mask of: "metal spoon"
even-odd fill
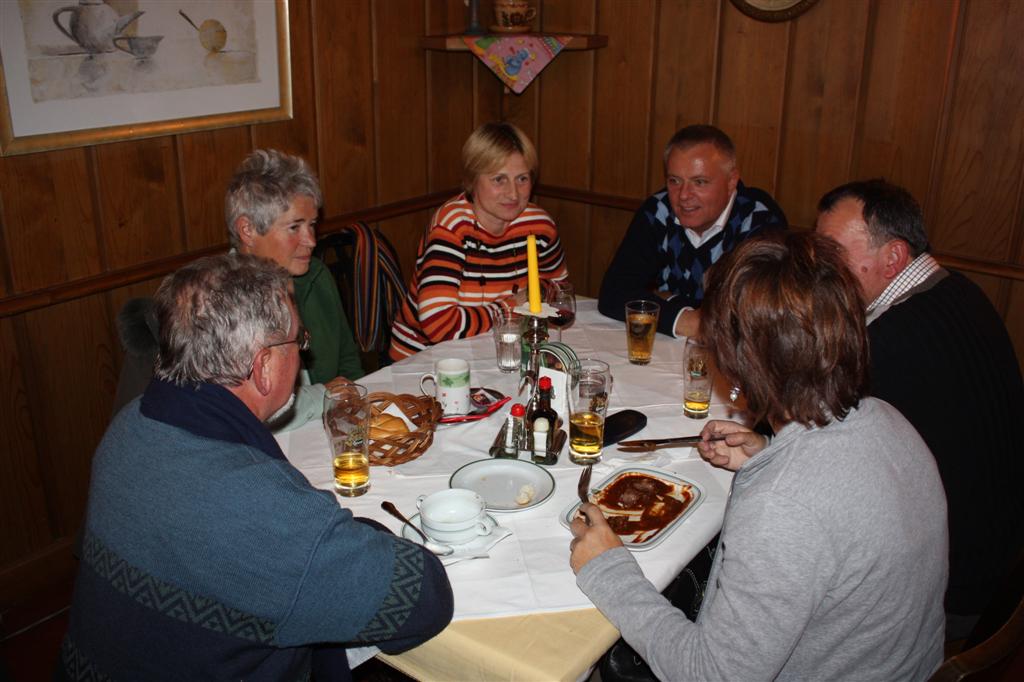
[[[381,508],[388,513],[409,527],[423,540],[423,544],[427,549],[435,554],[442,556],[446,556],[452,554],[455,550],[450,546],[436,543],[428,538],[422,531],[400,512],[394,504],[386,500],[381,502]]]

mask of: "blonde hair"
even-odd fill
[[[536,149],[528,137],[514,124],[506,122],[489,122],[478,127],[467,139],[462,150],[463,172],[463,188],[469,196],[480,175],[492,172],[501,167],[509,156],[514,153],[521,154],[530,172],[531,181],[535,181],[538,162]]]

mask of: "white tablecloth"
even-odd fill
[[[541,613],[593,607],[588,598],[577,589],[568,561],[570,532],[558,522],[559,513],[575,501],[579,467],[568,460],[567,445],[557,465],[548,468],[557,483],[553,496],[541,505],[519,512],[494,515],[500,524],[514,531],[511,536],[490,549],[489,558],[459,562],[446,568],[455,594],[455,620]],[[651,365],[637,366],[627,363],[624,324],[600,315],[593,300],[581,298],[576,322],[562,337],[581,357],[595,357],[609,362],[614,379],[608,412],[631,408],[647,414],[648,426],[633,438],[655,438],[699,433],[705,422],[682,416],[682,340],[657,335]],[[338,498],[340,504],[351,509],[355,515],[373,518],[399,533],[401,524],[380,509],[381,500],[390,500],[409,516],[416,512],[416,497],[446,488],[450,474],[465,463],[488,457],[488,450],[512,403],[480,422],[439,426],[430,449],[417,459],[394,468],[372,467],[370,492],[358,498]],[[702,504],[656,548],[635,554],[647,577],[661,590],[720,529],[732,474],[706,465],[692,448],[676,448],[641,454],[628,454],[611,447],[604,450],[603,461],[594,467],[594,483],[616,469],[633,463],[662,468],[697,483],[705,492]],[[372,391],[419,393],[419,380],[439,358],[458,357],[471,361],[473,385],[495,388],[516,400],[518,374],[502,375],[496,368],[494,342],[490,333],[471,339],[448,341],[365,377],[360,383]],[[289,459],[318,488],[332,490],[333,478],[327,439],[318,420],[277,438]],[[727,418],[731,411],[722,386],[716,385],[711,408],[712,417]]]

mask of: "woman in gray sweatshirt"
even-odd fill
[[[589,523],[574,521],[570,560],[579,585],[662,680],[840,679],[925,680],[942,662],[944,620],[943,597],[947,576],[946,500],[932,455],[913,427],[889,404],[865,396],[868,355],[863,310],[856,281],[844,266],[838,244],[808,232],[744,243],[710,272],[701,331],[725,379],[740,387],[754,420],[770,423],[776,435],[771,441],[734,422],[710,421],[698,450],[710,463],[736,472],[704,603],[695,624],[657,592],[594,505],[583,506]],[[728,434],[724,441],[709,442],[714,434]]]

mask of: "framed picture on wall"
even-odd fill
[[[292,117],[288,0],[3,0],[0,11],[0,154],[9,155],[285,119]]]

